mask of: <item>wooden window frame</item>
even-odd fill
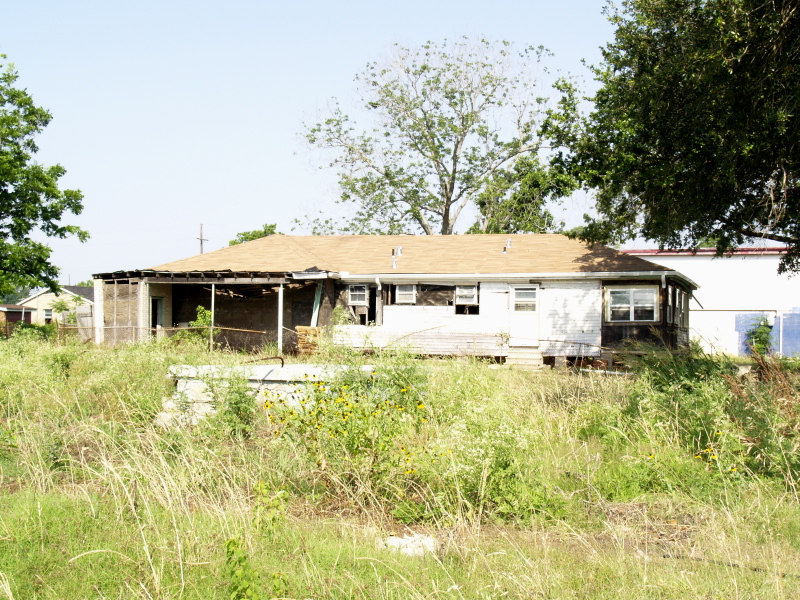
[[[367,306],[368,304],[369,292],[367,284],[352,284],[348,286],[348,306]],[[364,292],[355,292],[360,295],[363,294],[365,300],[354,300],[354,288],[362,288]]]

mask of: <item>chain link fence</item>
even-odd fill
[[[171,339],[180,344],[181,340],[209,343],[216,349],[251,352],[261,351],[265,346],[277,346],[277,334],[274,330],[268,332],[224,327],[198,327],[146,328],[124,325],[102,327],[104,344],[112,346],[156,339]],[[58,330],[58,339],[64,341],[70,338],[77,338],[84,342],[95,342],[96,329],[78,325],[59,325]],[[297,352],[297,333],[290,329],[284,329],[283,340],[283,350],[288,353]]]

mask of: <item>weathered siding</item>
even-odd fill
[[[504,356],[508,353],[503,341],[509,331],[510,303],[510,284],[493,282],[480,284],[479,315],[456,315],[454,306],[393,305],[384,307],[383,326],[347,326],[338,332],[338,341],[357,347],[383,347],[387,345],[401,345],[428,354],[466,354]],[[579,356],[596,356],[600,354],[600,340],[602,325],[602,288],[599,281],[578,281],[568,280],[542,283],[539,299],[540,347],[544,355]]]
[[[599,356],[602,330],[602,287],[600,282],[596,280],[543,281],[540,291],[540,348],[545,356]]]
[[[103,312],[102,319],[98,316],[105,329],[104,339],[107,343],[114,345],[124,342],[131,342],[138,339],[139,319],[139,283],[126,281],[122,283],[115,281],[109,283],[105,283],[103,287]]]
[[[507,355],[507,346],[504,346],[501,336],[492,334],[453,332],[453,331],[429,330],[413,331],[409,332],[393,330],[383,327],[347,325],[336,328],[336,343],[360,349],[393,347],[406,349],[423,354],[440,355],[503,356]]]
[[[394,331],[415,332],[434,328],[441,332],[487,334],[494,335],[508,330],[508,284],[485,283],[480,285],[479,300],[479,314],[475,315],[456,314],[455,306],[388,305],[383,308],[383,327]]]

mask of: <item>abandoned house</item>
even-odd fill
[[[283,348],[297,327],[331,325],[335,308],[340,315],[335,335],[336,342],[364,349],[398,345],[423,354],[464,354],[504,358],[511,362],[556,357],[593,357],[629,338],[659,340],[673,348],[687,343],[689,326],[688,301],[696,285],[679,272],[601,245],[592,247],[558,234],[395,236],[271,236],[143,270],[96,274],[95,279],[95,341],[112,343],[169,334],[196,319],[198,305],[211,310],[218,343],[232,343],[226,332],[261,332]]]

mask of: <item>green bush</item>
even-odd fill
[[[760,316],[753,321],[750,328],[745,335],[745,342],[752,352],[756,353],[762,356],[770,354],[775,343],[772,334],[772,329],[766,316]]]
[[[249,439],[253,434],[260,411],[255,398],[255,392],[249,385],[248,380],[243,377],[229,376],[223,381],[207,382],[218,411],[215,422],[220,423],[225,430],[231,437],[239,439]]]
[[[791,483],[800,477],[800,455],[797,450],[800,425],[795,408],[798,404],[796,387],[782,371],[781,362],[760,357],[759,379],[743,380],[737,377],[734,366],[727,359],[691,352],[683,354],[661,355],[643,360],[639,367],[638,378],[623,412],[641,431],[656,432],[666,442],[675,439],[694,456],[727,465],[738,470],[742,468],[762,475],[779,475]]]
[[[411,358],[390,356],[381,360],[374,370],[366,371],[358,364],[351,364],[325,381],[311,379],[291,397],[276,393],[267,393],[264,406],[276,435],[286,437],[304,449],[308,458],[316,465],[335,473],[344,474],[346,480],[354,484],[367,482],[377,484],[398,473],[411,475],[414,471],[405,457],[399,441],[402,435],[426,422],[428,417],[425,374]]]

